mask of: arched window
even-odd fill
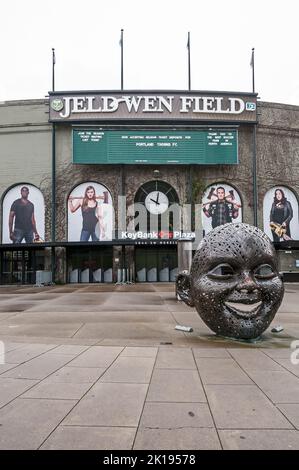
[[[111,194],[104,185],[93,182],[85,182],[75,187],[68,196],[68,241],[80,241],[84,242],[93,241],[101,241],[112,240],[113,222],[113,210]]]
[[[8,190],[3,198],[2,207],[2,242],[15,244],[22,243],[31,243],[37,241],[44,241],[45,235],[45,211],[44,198],[42,192],[36,187],[30,184],[24,183],[16,185]]]
[[[136,211],[135,214],[135,221],[138,214],[138,204],[145,206],[146,216],[146,223],[142,225],[148,231],[157,230],[162,238],[171,238],[172,236],[174,224],[180,224],[180,220],[175,220],[180,217],[178,203],[179,205],[179,199],[176,191],[168,182],[157,180],[147,182],[140,187],[136,193],[134,201]],[[139,221],[135,226],[135,230],[141,229]]]
[[[269,236],[272,241],[276,242],[292,240],[299,240],[298,206],[298,201],[293,191],[286,187],[281,185],[277,185],[267,191],[264,197],[263,206],[263,212],[264,232]]]
[[[228,223],[232,223],[242,222],[242,205],[241,198],[237,190],[228,184],[222,183],[216,183],[209,186],[205,191],[202,200],[202,223],[204,235],[210,232],[215,227]]]

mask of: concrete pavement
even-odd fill
[[[284,325],[284,331],[276,334],[267,331],[262,341],[252,344],[218,338],[203,324],[196,312],[175,299],[173,284],[140,284],[124,286],[103,285],[34,287],[0,287],[0,339],[4,342],[5,355],[0,357],[0,449],[7,449],[282,449],[299,449],[299,365],[291,364],[291,342],[299,338],[299,285],[287,284],[285,299],[273,323]],[[173,329],[178,324],[193,326],[194,332],[186,333]]]

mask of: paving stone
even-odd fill
[[[116,311],[119,306],[128,306],[133,309],[138,309],[137,305],[142,305],[143,307],[148,306],[152,307],[155,306],[161,310],[164,306],[163,299],[162,301],[161,296],[153,293],[148,294],[143,292],[136,292],[114,292],[113,295],[108,295],[106,300],[105,305],[112,305]]]
[[[112,347],[100,346],[93,346],[76,358],[71,362],[70,362],[69,366],[74,367],[88,367],[105,368],[109,367],[116,358],[121,352],[124,349],[121,347],[116,347],[110,346]]]
[[[197,370],[189,370],[155,369],[151,381],[147,398],[147,401],[162,402],[206,402],[206,398],[202,386]]]
[[[112,365],[103,375],[100,379],[101,382],[112,382],[135,383],[149,383],[150,381],[155,361],[155,358],[133,357],[118,357]]]
[[[122,321],[120,322],[112,322],[103,324],[99,323],[90,323],[81,328],[75,336],[75,338],[103,338],[107,337],[111,339],[148,339],[149,338],[154,339],[158,339],[161,341],[171,338],[179,338],[184,333],[174,330],[174,324],[163,323],[159,322],[142,322],[126,323]]]
[[[155,368],[168,369],[196,369],[196,365],[193,357],[192,352],[188,347],[188,349],[182,348],[160,348],[158,352],[156,364]]]
[[[212,418],[207,403],[162,403],[146,402],[143,411],[140,423],[140,428],[160,428],[158,429],[175,428],[212,428],[214,427]]]
[[[139,304],[131,304],[110,302],[106,302],[102,305],[97,305],[89,306],[79,305],[69,306],[67,305],[59,306],[59,309],[66,312],[71,312],[71,306],[74,311],[80,311],[82,308],[82,311],[94,311],[99,313],[103,311],[103,312],[108,313],[109,312],[122,313],[124,316],[124,312],[129,313],[136,312],[145,313],[155,312],[158,314],[164,314],[167,318],[172,318],[171,314],[166,307],[159,304],[143,304],[141,298]],[[37,310],[37,307],[34,308]]]
[[[135,347],[145,347],[149,346],[153,347],[157,347],[161,344],[162,341],[166,341],[168,342],[171,340],[168,338],[164,339],[158,338],[160,339],[155,339],[149,340],[148,338],[132,339],[126,339],[117,338],[113,339],[103,339],[99,341],[98,341],[96,345],[105,346],[122,346],[124,349],[126,346]]]
[[[36,315],[40,312],[44,313],[48,318],[51,313],[55,318],[60,312],[62,315],[61,319],[65,318],[66,314],[73,320],[78,321],[79,317],[82,321],[84,316],[80,316],[80,312],[84,313],[87,312],[95,312],[99,313],[103,308],[100,301],[97,305],[92,305],[80,304],[80,302],[72,303],[67,300],[65,304],[57,302],[48,302],[38,304],[31,308],[29,312],[25,312],[32,317],[30,318],[37,318]]]
[[[168,296],[170,291],[172,293],[171,296],[175,296],[175,288],[174,284],[166,282],[160,282],[158,283],[153,283],[152,285],[156,291],[158,291],[161,295],[161,293],[166,292]],[[145,285],[150,285],[148,284],[142,284]]]
[[[251,378],[274,403],[299,403],[299,378],[284,370],[282,372],[278,371],[250,371],[249,375]]]
[[[174,317],[176,322],[181,325],[191,326],[193,327],[196,325],[204,324],[200,317],[197,313],[196,311],[190,311],[190,307],[189,307],[185,304],[180,305],[176,305],[170,304],[169,307]]]
[[[88,285],[82,289],[82,291],[87,292],[99,293],[100,292],[101,294],[105,292],[113,292],[118,289],[116,288],[119,287],[114,284],[104,283],[106,284],[98,284]]]
[[[61,345],[51,350],[49,353],[67,355],[76,356],[80,354],[89,348],[89,346],[72,345],[68,344],[70,345]]]
[[[34,302],[29,302],[25,300],[26,301],[18,302],[14,302],[16,301],[2,303],[0,306],[0,312],[9,313],[14,313],[14,315],[8,315],[8,319],[17,316],[18,313],[21,313],[35,306],[37,304]]]
[[[153,450],[192,450],[196,449],[201,450],[216,450],[221,449],[220,443],[217,435],[216,430],[208,428],[209,429],[201,428],[184,428],[182,429],[139,429],[137,435],[134,447],[134,450],[140,450],[144,449]]]
[[[299,364],[296,365],[291,363],[290,358],[291,357],[283,359],[284,358],[277,358],[276,361],[282,366],[290,372],[298,377],[299,377]]]
[[[45,323],[28,323],[11,325],[4,325],[1,321],[0,326],[0,335],[9,336],[13,335],[17,337],[18,336],[30,336],[42,338],[44,336],[62,338],[72,338],[75,333],[79,330],[83,323],[73,323],[71,317],[68,322],[64,323],[57,323],[53,324]],[[37,306],[37,307],[41,313],[42,310],[43,309]]]
[[[149,311],[145,312],[141,310],[137,310],[126,312],[126,313],[113,310],[107,312],[102,310],[99,311],[99,306],[95,309],[87,305],[77,306],[77,311],[73,309],[70,313],[70,307],[64,306],[55,307],[52,311],[43,311],[41,316],[40,308],[33,312],[32,310],[21,317],[18,317],[18,323],[53,323],[78,322],[84,320],[84,324],[93,324],[104,327],[108,323],[124,323],[128,324],[137,323],[173,323],[173,318],[170,312]],[[110,330],[106,328],[106,334]]]
[[[0,362],[0,375],[9,370],[12,369],[18,365],[14,364],[1,364]]]
[[[224,450],[299,450],[299,432],[294,430],[267,430],[262,430],[219,430],[219,436],[223,446]]]
[[[125,356],[132,357],[130,356],[143,357],[151,357],[155,358],[157,354],[158,350],[158,348],[152,347],[127,347],[122,351],[121,356]]]
[[[65,420],[62,424],[67,425],[104,426],[118,426],[137,427],[142,410],[148,386],[144,384],[105,383],[97,382],[82,400],[78,404]]]
[[[2,342],[4,343],[5,352],[6,354],[11,351],[14,351],[18,349],[24,348],[24,344],[23,343],[11,342],[4,339],[4,341],[2,338]]]
[[[10,450],[15,449],[37,449],[54,429],[74,405],[77,401],[65,400],[56,400],[22,399],[18,398],[11,403],[0,410],[0,449]]]
[[[60,369],[45,379],[44,379],[43,383],[48,383],[46,384],[55,383],[72,383],[77,384],[92,383],[96,382],[99,378],[106,370],[106,368],[89,368],[71,367],[65,366]]]
[[[261,371],[279,371],[283,370],[282,367],[269,357],[264,354],[263,352],[256,350],[251,349],[247,350],[241,349],[230,349],[229,351],[231,355],[236,361],[239,365],[247,371],[256,371],[254,370]]]
[[[66,364],[71,360],[70,356],[66,356],[56,355],[50,354],[35,358],[30,361],[20,365],[15,368],[8,371],[1,375],[1,377],[25,378],[30,379],[38,379],[42,380],[49,375],[59,369]]]
[[[279,312],[284,313],[298,313],[298,291],[296,292],[289,292],[287,296],[285,296],[280,307]]]
[[[27,399],[35,398],[58,399],[65,399],[78,400],[85,394],[92,384],[87,383],[83,384],[73,383],[49,383],[41,382],[27,392],[22,395],[22,398],[29,398]]]
[[[70,306],[85,305],[89,305],[89,306],[102,304],[109,299],[109,295],[101,293],[101,296],[90,293],[85,293],[82,291],[80,292],[73,292],[69,295],[65,295],[54,298],[51,304],[57,306],[66,305]]]
[[[41,340],[44,345],[51,345],[55,348],[59,345],[64,344],[81,345],[92,346],[98,343],[101,338],[98,339],[98,341],[94,339],[86,339],[82,340],[78,339],[65,337],[65,338],[49,336],[46,334],[41,337],[27,336],[19,336],[9,335],[5,337],[12,341],[18,341],[22,342],[23,346],[27,344],[41,344]],[[47,353],[51,353],[50,349]]]
[[[253,383],[247,375],[243,371],[234,360],[230,359],[214,358],[196,358],[196,361],[201,378],[204,384],[251,384]]]
[[[59,426],[41,447],[42,450],[128,450],[132,449],[133,444],[136,432],[136,428],[122,427],[90,427],[86,426],[82,427],[78,426]]]
[[[5,323],[11,319],[13,320],[15,318],[16,314],[15,312],[6,312],[1,310],[4,310],[0,308],[0,320],[1,324],[3,322]]]
[[[231,358],[231,357],[227,350],[224,348],[218,347],[220,348],[209,348],[211,347],[203,348],[198,348],[192,347],[195,359],[196,358]]]
[[[216,387],[214,380],[222,383],[216,394],[217,406],[211,405],[217,425],[230,423],[225,427],[221,425],[226,441],[221,437],[225,448],[234,431],[242,433],[241,445],[264,448],[295,447],[298,427],[298,412],[297,366],[290,364],[290,344],[299,332],[297,291],[291,300],[292,313],[288,312],[289,299],[284,305],[285,312],[277,315],[276,321],[284,325],[286,334],[274,335],[268,330],[261,341],[252,345],[217,337],[203,323],[195,311],[174,299],[172,292],[167,292],[161,284],[158,293],[152,284],[145,294],[141,285],[138,293],[134,293],[134,286],[125,286],[125,290],[112,286],[77,286],[49,290],[45,295],[43,289],[15,289],[4,302],[12,309],[27,310],[0,314],[0,332],[5,333],[6,354],[16,362],[0,365],[0,396],[6,404],[0,409],[0,424],[4,411],[21,401],[22,405],[5,423],[13,422],[4,434],[0,425],[0,448],[36,448],[48,437],[43,447],[56,448],[128,449],[132,447],[139,420],[141,425],[135,445],[140,442],[145,447],[167,449],[204,448],[212,443],[219,445],[201,381],[205,383],[204,388]],[[127,383],[133,376],[130,371],[135,360],[141,365],[146,358],[157,361],[150,385]],[[47,429],[43,431],[43,422],[52,419],[62,402],[74,407],[68,417],[70,409],[66,407]],[[174,330],[175,324],[194,325],[194,333],[188,334]],[[134,371],[134,380],[148,380],[147,366]],[[244,380],[243,368],[260,385],[236,385]],[[192,348],[199,367],[201,379],[196,369],[187,369]],[[113,384],[99,380],[105,371],[109,380],[115,379],[127,381]],[[39,385],[36,380],[9,378],[11,376],[23,376],[43,378]],[[33,393],[56,398],[22,398]],[[74,420],[75,426],[68,424],[69,416]],[[29,412],[32,403],[41,403]],[[52,403],[43,412],[43,403]],[[58,424],[65,418],[67,425]],[[161,345],[164,341],[174,345]],[[2,392],[5,379],[6,391]],[[144,388],[132,390],[135,386]],[[178,352],[176,359],[173,350]]]
[[[33,387],[38,381],[32,380],[21,379],[7,378],[3,378],[3,375],[0,379],[0,408],[2,407],[20,395],[31,387]]]
[[[80,286],[74,287],[65,286],[63,287],[53,288],[47,292],[50,294],[65,294],[75,292],[79,290],[80,290]]]
[[[37,344],[25,344],[21,347],[16,349],[9,352],[5,355],[5,362],[7,363],[18,364],[29,361],[34,358],[43,354],[49,351],[55,347],[55,345]]]
[[[217,428],[228,429],[274,429],[288,429],[293,428],[282,414],[265,396],[256,386],[246,385],[208,385],[205,386],[210,406]]]
[[[268,348],[266,349],[262,349],[261,351],[268,356],[274,359],[274,360],[281,359],[289,359],[290,357],[291,352],[290,348],[286,348],[272,349]]]
[[[285,404],[281,405],[277,405],[278,407],[287,418],[293,424],[298,431],[299,429],[299,404]]]

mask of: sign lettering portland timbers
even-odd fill
[[[153,92],[80,92],[51,92],[50,97],[50,121],[54,122],[65,121],[75,122],[84,121],[108,121],[133,119],[138,120],[166,120],[209,121],[256,122],[256,94],[201,92],[169,92],[165,93]]]

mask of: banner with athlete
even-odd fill
[[[44,241],[45,237],[45,211],[44,198],[42,192],[35,186],[28,184],[18,184],[9,190],[6,194],[3,200],[2,211],[2,243],[10,243],[14,244],[27,243],[32,243]]]
[[[106,187],[98,183],[92,182],[87,182],[79,185],[73,189],[68,198],[68,241],[79,241],[83,242],[96,241],[107,241],[112,240],[113,220],[113,210],[111,194]]]
[[[277,242],[295,240],[299,240],[298,202],[294,193],[288,187],[277,185],[269,190],[265,195],[263,205],[263,213],[264,231],[269,236],[272,241]]]
[[[205,235],[217,226],[233,222],[242,222],[242,205],[240,196],[236,189],[227,184],[219,183],[215,183],[207,188],[202,199],[202,217],[203,235]]]

